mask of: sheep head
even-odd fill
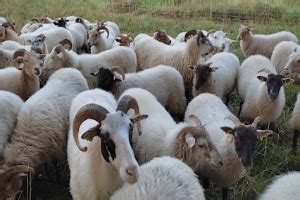
[[[297,47],[294,52],[289,56],[289,59],[285,67],[284,66],[284,70],[288,71],[290,73],[300,73],[300,52],[297,51]]]
[[[125,74],[123,70],[120,67],[116,66],[109,69],[108,69],[101,67],[99,68],[98,73],[91,73],[92,75],[97,76],[97,87],[107,91],[112,91],[113,85],[114,85],[116,81],[123,81],[125,78]]]
[[[40,64],[39,59],[35,52],[27,52],[26,50],[22,49],[15,51],[13,58],[15,65],[18,70],[22,70],[30,77],[39,76],[40,74]]]
[[[67,22],[68,22],[70,21],[64,18],[59,18],[58,20],[53,22],[53,24],[59,27],[67,28],[66,27]]]
[[[266,83],[268,96],[269,96],[270,101],[272,101],[276,100],[279,94],[280,90],[283,85],[286,85],[294,82],[294,80],[290,78],[283,78],[283,76],[279,74],[275,74],[271,73],[269,69],[264,68],[264,69],[259,71],[258,73],[263,72],[267,72],[268,75],[266,76],[262,74],[257,76],[258,80],[262,81],[262,82]]]
[[[239,29],[239,33],[237,37],[237,40],[244,40],[248,38],[252,33],[252,31],[256,30],[254,29],[253,29],[249,26],[247,26],[241,25]]]
[[[101,41],[101,36],[105,31],[107,34],[107,39],[109,36],[109,31],[107,27],[105,25],[101,24],[99,25],[90,31],[89,32],[89,38],[87,42],[87,45],[89,49],[93,46],[97,46],[99,41],[100,39]]]
[[[23,165],[20,165],[12,167],[9,168],[5,166],[1,166],[0,169],[0,197],[7,197],[15,195],[21,188],[23,180],[23,177],[27,176],[27,173],[32,174],[30,175],[34,176],[34,169],[28,166]]]
[[[15,23],[11,24],[6,22],[7,23],[3,23],[2,26],[9,29],[15,31],[13,32],[18,33],[18,31],[17,27]]]
[[[197,165],[200,160],[204,160],[215,168],[219,168],[223,166],[223,161],[218,151],[213,143],[210,138],[208,133],[206,132],[205,127],[198,118],[194,115],[190,115],[189,118],[197,126],[187,126],[182,129],[177,135],[177,141],[176,154],[179,154],[179,158],[184,160],[188,165],[194,169],[196,169]]]
[[[128,47],[131,45],[129,44],[133,42],[133,41],[132,37],[130,35],[124,34],[120,34],[116,37],[115,41],[116,39],[117,43],[118,41],[120,46],[124,46]]]
[[[35,36],[33,37],[31,41],[31,50],[32,50],[40,54],[46,54],[46,46],[45,42],[46,36],[43,34],[39,34],[41,35]]]
[[[171,44],[171,41],[167,34],[165,30],[163,30],[157,29],[156,31],[155,29],[154,36],[153,34],[154,39],[162,43],[169,45]]]
[[[257,127],[258,123],[261,121],[261,117],[259,116],[255,119],[251,125],[245,125],[241,123],[237,117],[233,115],[230,115],[225,118],[230,120],[235,124],[235,128],[227,127],[220,127],[225,133],[230,134],[233,136],[234,143],[236,152],[241,161],[242,165],[246,167],[251,167],[253,163],[253,156],[254,150],[257,144],[257,139],[261,139],[273,133],[271,130],[258,130]]]
[[[201,86],[202,86],[206,83],[207,83],[210,77],[212,72],[214,72],[219,68],[217,67],[211,67],[212,63],[208,63],[206,64],[199,64],[195,67],[193,67],[195,72],[195,76],[194,76],[196,81],[195,82],[195,89],[198,90],[199,90]]]

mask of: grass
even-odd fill
[[[105,20],[109,20],[117,22],[122,32],[130,33],[134,36],[139,33],[145,33],[152,34],[155,29],[159,28],[163,28],[172,36],[176,36],[179,32],[190,29],[196,28],[208,30],[213,28],[218,29],[222,28],[228,32],[230,38],[235,39],[240,24],[250,24],[254,27],[258,33],[270,33],[283,30],[288,30],[293,32],[300,38],[299,20],[294,20],[299,18],[300,1],[296,0],[266,0],[262,1],[254,0],[248,0],[246,4],[239,0],[216,1],[216,0],[207,1],[201,0],[194,4],[185,2],[178,4],[177,1],[140,0],[137,5],[130,6],[121,6],[117,4],[109,4],[110,1],[84,0],[41,0],[37,1],[29,0],[0,0],[0,13],[10,21],[15,22],[21,27],[28,20],[44,16],[59,17],[67,15],[73,15],[82,16],[92,21],[97,20],[101,21]],[[272,127],[276,134],[261,142],[255,154],[255,161],[254,166],[250,172],[249,177],[242,178],[238,183],[230,188],[231,199],[253,200],[261,193],[270,182],[274,176],[289,171],[296,170],[300,170],[300,156],[291,156],[290,151],[292,132],[288,126],[288,121],[295,102],[297,93],[300,91],[300,86],[291,85],[286,87],[286,105],[281,116]],[[63,181],[63,186],[59,183],[53,184],[43,180],[38,180],[33,186],[34,196],[44,192],[40,197],[47,199],[46,195],[62,192],[62,189],[57,187],[65,187],[64,192],[68,191],[68,181]],[[220,199],[220,188],[214,187],[208,191],[208,199]],[[230,108],[236,115],[240,99],[237,95],[233,95]],[[237,43],[234,43],[232,50],[242,61],[244,59]],[[60,199],[71,198],[66,195],[58,197]],[[224,14],[228,13],[236,16],[231,18]],[[221,13],[219,16],[212,14],[217,12]],[[43,183],[46,187],[37,187]],[[68,173],[64,173],[67,178],[68,179]],[[269,17],[260,18],[263,16],[270,16]]]

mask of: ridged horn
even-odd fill
[[[84,152],[87,151],[87,147],[82,147],[79,141],[78,134],[81,123],[88,119],[92,119],[95,120],[101,124],[102,120],[105,118],[107,113],[109,113],[105,108],[97,104],[87,104],[79,109],[79,110],[74,118],[73,123],[73,136],[76,144],[79,149]]]
[[[228,119],[232,121],[235,125],[239,125],[242,124],[238,118],[234,115],[228,115],[224,118],[227,119]]]
[[[102,25],[100,25],[97,29],[97,31],[104,30],[107,32],[107,39],[109,36],[109,31],[106,26]]]
[[[272,73],[269,69],[265,68],[264,68],[260,70],[259,69],[258,73],[263,72],[268,73],[266,74],[271,74]]]
[[[205,126],[201,123],[201,122],[199,118],[193,114],[192,113],[189,117],[189,119],[193,120],[198,127],[201,128]]]
[[[187,31],[184,37],[184,41],[186,42],[189,37],[192,36],[197,35],[197,31],[194,29],[193,30],[189,30],[188,33]]]
[[[119,110],[127,114],[128,110],[132,108],[135,112],[135,116],[140,115],[139,107],[137,102],[136,99],[131,96],[127,95],[125,96],[123,96],[120,100],[117,107],[117,110]],[[137,127],[139,135],[141,135],[141,125],[139,121],[137,121]]]
[[[257,116],[254,120],[251,125],[252,126],[256,128],[257,128],[257,126],[261,120],[263,118],[261,116]]]
[[[27,51],[24,49],[19,49],[15,51],[13,55],[13,60],[14,60],[18,57],[24,57],[24,55]]]
[[[118,66],[115,66],[110,69],[110,70],[112,73],[113,75],[115,71],[116,72],[119,73],[122,77],[123,81],[125,78],[125,74],[123,70],[123,69]]]

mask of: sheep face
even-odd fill
[[[296,52],[292,53],[289,57],[289,59],[287,64],[284,68],[284,69],[289,71],[289,73],[300,73],[300,52]]]
[[[198,52],[197,55],[199,55],[199,52],[202,52],[201,56],[204,56],[208,54],[214,50],[214,48],[211,44],[207,37],[204,35],[202,31],[198,31],[197,35],[192,36],[191,39],[190,39],[186,42],[189,43],[190,46],[193,51]]]
[[[181,154],[183,154],[183,159],[188,165],[194,169],[196,169],[197,165],[200,160],[205,161],[211,165],[216,168],[220,168],[223,164],[223,161],[218,151],[212,142],[204,127],[200,127],[187,127],[183,129],[182,129],[177,138],[178,145],[183,145],[183,148],[176,153]]]
[[[154,36],[154,39],[162,43],[169,45],[171,44],[171,41],[167,34],[164,30],[156,30],[154,33],[153,38]]]
[[[105,25],[98,25],[97,27],[90,31],[89,32],[89,38],[87,42],[87,43],[89,50],[92,46],[96,46],[101,42],[102,38],[102,35],[105,31],[107,34],[107,39],[109,36],[109,31]]]
[[[293,80],[289,78],[283,78],[282,75],[274,74],[268,74],[268,77],[262,76],[257,76],[257,78],[261,81],[266,83],[267,87],[267,92],[270,99],[272,101],[276,100],[279,94],[280,90],[283,85],[284,84],[288,84],[293,82]]]
[[[198,90],[199,90],[201,86],[207,82],[209,82],[208,81],[210,77],[211,73],[218,69],[217,67],[211,67],[212,62],[207,64],[198,64],[195,70],[195,80],[196,78],[195,89]]]
[[[17,57],[14,61],[15,65],[18,70],[22,70],[30,77],[39,76],[40,74],[40,61],[37,55],[33,52],[25,52],[23,56],[21,56]]]
[[[238,40],[246,40],[252,33],[251,31],[255,29],[251,29],[249,26],[245,26],[241,25],[241,27],[239,29]]]
[[[111,91],[112,86],[114,81],[114,76],[110,70],[108,70],[110,69],[100,68],[98,73],[97,76],[97,87],[107,91]]]
[[[31,50],[32,50],[38,53],[42,54],[46,54],[46,46],[45,42],[46,36],[44,34],[40,34],[40,35],[33,37],[31,43]]]
[[[117,36],[115,40],[118,42],[119,42],[119,46],[124,46],[128,47],[131,45],[129,44],[133,42],[133,41],[130,35],[122,34],[121,34]]]
[[[226,34],[222,31],[216,31],[213,33],[208,35],[210,41],[213,46],[217,47],[218,51],[218,52],[222,52],[225,48],[225,44],[227,43],[226,38]]]
[[[44,62],[44,66],[43,70],[56,70],[65,67],[67,60],[65,50],[61,45],[57,45],[59,46],[54,47],[51,53],[46,56]]]

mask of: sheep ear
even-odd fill
[[[100,136],[100,132],[99,130],[101,125],[99,123],[98,125],[91,128],[82,134],[81,138],[89,141],[92,141],[95,136]]]
[[[191,148],[195,145],[196,141],[196,140],[193,135],[189,134],[187,134],[183,137],[185,137],[185,141],[188,145],[190,149]]]
[[[266,137],[272,134],[273,134],[275,133],[271,130],[257,130],[256,134],[257,138],[261,140]]]
[[[288,85],[294,83],[294,79],[288,78],[282,78],[282,80],[284,85]]]
[[[267,77],[261,76],[257,76],[257,78],[261,81],[267,82],[265,81],[267,81]]]
[[[225,133],[230,134],[234,135],[232,134],[234,134],[234,130],[230,127],[220,127],[222,131],[223,130]]]
[[[138,115],[130,119],[133,124],[144,119],[147,119],[148,117],[148,115]]]

